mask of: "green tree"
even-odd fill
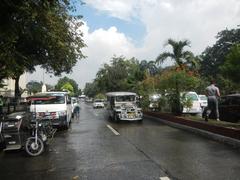
[[[79,88],[76,94],[78,96],[82,95],[83,91],[82,93],[82,89]]]
[[[156,75],[160,70],[156,65],[155,61],[151,61],[143,60],[140,62],[140,69],[142,73],[142,76],[144,76],[145,72],[147,72],[152,76]]]
[[[181,71],[185,71],[185,70],[193,67],[197,67],[197,62],[192,52],[184,50],[184,47],[189,46],[190,46],[190,42],[186,40],[182,41],[178,41],[178,42],[171,39],[168,39],[166,45],[170,45],[172,48],[172,52],[166,52],[162,53],[157,57],[156,62],[157,63],[163,63],[166,59],[170,58],[171,59],[175,62],[175,66],[177,66]],[[180,93],[180,87],[182,83],[181,81],[182,79],[178,76],[182,75],[177,73],[172,76],[172,84],[174,88],[174,92],[172,97],[174,97],[172,103],[173,101],[174,106],[173,107],[173,111],[178,114],[182,113],[181,112]]]
[[[35,70],[35,66],[39,65],[46,70],[55,74],[58,75],[64,72],[69,73],[78,60],[84,57],[80,49],[84,47],[81,31],[78,28],[82,23],[76,20],[76,18],[69,16],[69,10],[71,10],[70,4],[68,0],[61,1],[57,0],[50,1],[46,0],[39,1],[25,0],[21,1],[9,0],[3,0],[0,5],[0,65],[1,69],[0,76],[0,80],[4,78],[11,77],[16,80],[16,96],[19,96],[19,88],[18,83],[20,75],[25,71],[29,71],[31,72]]]
[[[182,41],[177,41],[170,39],[169,38],[166,44],[166,45],[170,45],[172,48],[172,52],[164,52],[159,55],[156,59],[156,63],[159,64],[163,63],[165,61],[169,58],[174,61],[176,66],[180,67],[181,70],[185,69],[187,67],[197,67],[198,62],[197,64],[196,57],[195,59],[193,53],[189,51],[185,51],[184,49],[186,46],[190,46],[190,41],[186,40]]]
[[[154,75],[154,76],[148,71],[144,71],[144,79],[142,81],[138,81],[136,84],[136,90],[135,92],[142,97],[141,100],[141,107],[144,109],[148,109],[149,105],[149,95],[153,94],[157,94],[158,92],[157,85],[159,84],[159,80],[158,75]]]
[[[73,91],[72,91],[74,96],[78,96],[79,94],[78,83],[77,85],[76,81],[65,76],[65,77],[59,79],[56,86],[55,87],[56,90],[62,90],[62,87],[67,83],[71,84],[72,88],[73,86]]]
[[[66,82],[61,88],[61,90],[66,91],[68,91],[71,97],[72,96],[74,95],[74,89],[72,85],[68,82]]]
[[[231,48],[230,52],[226,57],[226,59],[224,63],[220,68],[223,75],[226,79],[228,79],[234,83],[233,87],[231,88],[235,88],[239,89],[240,87],[239,83],[240,77],[240,44],[236,44]],[[237,89],[231,89],[233,91]],[[238,85],[237,87],[235,86]]]
[[[95,81],[97,83],[98,87],[101,92],[116,91],[134,91],[137,83],[140,80],[142,80],[142,73],[140,67],[139,61],[135,58],[127,59],[125,57],[121,56],[119,57],[113,57],[110,64],[104,64],[103,68],[100,69],[97,74]]]
[[[173,68],[172,69],[165,71],[160,75],[159,80],[158,87],[157,87],[161,93],[162,94],[167,96],[171,106],[172,112],[177,114],[181,114],[181,99],[180,92],[189,91],[193,90],[194,89],[199,86],[200,80],[199,78],[188,72],[184,70],[180,70],[176,71],[176,70],[177,69]]]
[[[87,83],[84,89],[84,92],[87,96],[92,97],[96,96],[99,93],[103,93],[103,94],[110,91],[135,91],[135,93],[138,89],[139,82],[144,79],[144,72],[141,68],[139,61],[137,59],[133,58],[128,59],[122,56],[118,57],[114,56],[111,60],[109,64],[104,64],[102,68],[100,68],[96,75],[96,76],[95,80],[91,83]]]
[[[105,99],[106,97],[104,94],[100,93],[98,93],[95,97],[95,99]]]
[[[42,83],[35,81],[31,81],[29,82],[28,82],[26,86],[28,93],[33,94],[38,93],[36,92],[41,92],[42,84]]]
[[[93,98],[99,91],[97,85],[97,84],[95,81],[91,83],[86,83],[84,90],[84,94],[89,97]]]
[[[217,39],[216,43],[212,46],[211,47],[207,47],[201,55],[201,63],[200,61],[201,66],[200,71],[201,75],[205,77],[221,79],[222,78],[217,78],[221,76],[222,72],[220,67],[223,65],[226,59],[225,57],[230,53],[231,47],[235,44],[236,44],[240,43],[240,28],[235,28],[237,29],[229,29],[231,30],[226,29],[218,33],[216,37]]]
[[[26,86],[26,89],[30,95],[33,94],[40,92],[41,92],[42,88],[43,82],[33,81],[33,80],[29,82],[28,82]],[[45,84],[47,88],[47,90],[53,90],[54,88],[55,87],[49,84]]]

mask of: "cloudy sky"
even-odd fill
[[[96,71],[105,63],[109,63],[114,54],[118,56],[122,55],[128,58],[135,57],[141,60],[154,60],[159,54],[167,49],[164,44],[168,38],[179,40],[187,39],[191,41],[191,46],[190,50],[199,55],[207,46],[211,46],[216,40],[215,37],[218,32],[224,29],[236,28],[240,23],[240,0],[150,0],[85,0],[86,5],[81,5],[76,1],[77,11],[73,13],[76,15],[83,15],[84,24],[80,29],[84,34],[83,38],[88,47],[82,50],[88,58],[78,61],[77,65],[73,68],[73,72],[67,76],[73,79],[78,83],[80,88],[84,88],[86,82],[91,82],[95,77]],[[43,81],[43,70],[37,69],[36,73],[28,75],[28,81],[32,80]],[[52,77],[48,73],[44,77],[45,82],[52,85],[56,84],[59,77]]]

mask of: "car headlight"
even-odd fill
[[[116,109],[116,113],[119,114],[122,112],[121,109]]]
[[[67,111],[59,111],[58,114],[60,116],[65,116],[67,113]]]

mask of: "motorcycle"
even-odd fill
[[[0,125],[0,134],[2,135],[5,147],[3,150],[6,151],[10,150],[25,149],[26,153],[31,156],[37,156],[43,153],[46,148],[53,138],[55,133],[58,129],[54,129],[51,123],[51,119],[47,119],[43,116],[39,115],[38,116],[36,112],[32,113],[24,111],[25,112],[16,112],[9,115],[3,119]]]
[[[56,131],[56,129],[52,128],[51,122],[49,120],[41,119],[36,119],[31,125],[30,132],[31,130],[31,136],[27,138],[25,145],[25,151],[31,156],[36,156],[40,155],[44,151],[46,147],[53,138]]]
[[[37,113],[36,110],[36,105],[35,108],[35,112],[32,113],[32,118],[30,131],[31,136],[27,138],[27,140],[25,144],[25,149],[28,155],[29,154],[31,156],[37,156],[41,154],[45,149],[45,148],[53,138],[55,133],[57,130],[58,129],[54,129],[52,125],[51,120],[45,117],[45,113]],[[49,98],[40,97],[36,97],[28,99],[36,104],[36,101],[41,100],[49,100]]]

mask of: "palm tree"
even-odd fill
[[[144,72],[145,71],[149,72],[150,75],[153,76],[157,74],[160,70],[156,65],[155,61],[150,61],[142,60],[140,63],[140,70]]]
[[[172,39],[168,39],[168,40],[166,44],[167,45],[173,46],[172,47],[173,52],[164,52],[159,55],[156,60],[156,63],[159,64],[163,63],[165,60],[169,58],[175,61],[175,65],[177,65],[182,70],[183,70],[185,66],[189,68],[193,68],[197,67],[197,63],[198,64],[194,57],[193,53],[189,51],[184,51],[184,47],[187,46],[189,47],[190,45],[190,41],[186,40],[182,41],[176,41]]]
[[[189,48],[190,44],[190,41],[186,40],[182,41],[177,41],[170,39],[169,38],[166,44],[166,45],[170,45],[172,47],[172,51],[174,52],[164,52],[157,57],[156,62],[157,64],[161,64],[162,63],[167,59],[169,58],[175,61],[175,65],[181,69],[179,70],[185,70],[186,67],[191,70],[197,67],[197,62],[194,57],[193,53],[189,51],[185,51],[184,48],[184,47],[188,46]],[[175,85],[175,92],[172,97],[172,111],[175,113],[180,114],[182,113],[181,109],[180,96],[179,85],[180,83],[178,78],[176,78]]]

